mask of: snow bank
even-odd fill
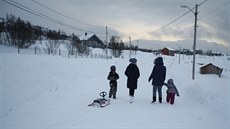
[[[55,56],[18,54],[9,52],[11,48],[0,45],[0,77],[1,85],[0,89],[1,93],[0,106],[1,110],[0,114],[1,128],[5,128],[18,129],[18,128],[43,129],[66,128],[64,129],[77,128],[134,128],[138,129],[151,128],[165,128],[170,129],[181,128],[211,129],[210,128],[226,129],[230,127],[229,102],[229,83],[230,63],[226,57],[213,58],[197,56],[197,62],[209,63],[208,62],[214,63],[224,68],[221,78],[216,75],[203,75],[199,74],[199,65],[196,65],[195,80],[191,80],[192,58],[188,56],[181,56],[180,65],[178,62],[178,54],[175,57],[163,56],[165,66],[167,67],[167,75],[166,79],[173,78],[181,96],[176,98],[174,106],[165,102],[166,91],[166,87],[163,87],[163,103],[150,104],[152,96],[152,85],[147,81],[153,67],[153,60],[157,57],[150,53],[137,52],[131,56],[137,58],[137,64],[140,70],[141,77],[138,81],[138,89],[136,90],[134,104],[128,103],[128,90],[126,87],[126,78],[124,72],[128,64],[129,51],[124,51],[124,59],[117,58],[106,60],[107,59],[84,58],[70,58]],[[107,76],[111,65],[115,65],[119,74],[117,100],[111,99],[111,105],[104,108],[86,106],[99,96],[100,91],[109,91]],[[98,49],[94,49],[93,53],[102,53],[105,51]]]

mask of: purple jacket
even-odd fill
[[[169,79],[167,83],[164,83],[164,85],[168,88],[166,92],[169,93],[173,93],[177,94],[178,97],[179,95],[179,93],[175,85],[174,84],[172,79]]]

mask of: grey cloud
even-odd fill
[[[174,1],[164,0],[94,0],[71,0],[59,1],[35,0],[49,7],[75,19],[91,24],[93,26],[89,26],[76,22],[72,21],[61,16],[51,12],[44,8],[40,7],[31,1],[25,0],[14,0],[26,6],[28,6],[42,13],[44,13],[56,19],[72,25],[84,30],[99,32],[105,33],[105,26],[108,26],[110,35],[117,35],[126,34],[129,32],[121,32],[120,27],[124,27],[128,24],[143,24],[143,26],[147,26],[150,29],[145,31],[147,34],[149,30],[152,30],[154,36],[161,36],[168,35],[176,37],[179,39],[192,39],[194,31],[193,27],[194,21],[194,16],[192,13],[187,15],[182,19],[159,31],[155,33],[156,29],[162,27],[189,10],[181,8],[180,9],[180,5],[186,5],[190,7],[194,7],[196,3],[200,3],[205,0],[178,0]],[[229,20],[230,12],[230,4],[222,6],[224,4],[228,2],[228,0],[210,0],[205,3],[199,7],[198,35],[202,40],[202,37],[209,38],[223,39],[226,43],[230,44],[229,34],[230,30]],[[21,17],[23,19],[29,20],[33,24],[37,24],[46,27],[58,28],[72,32],[80,34],[84,33],[83,31],[79,31],[67,28],[60,25],[57,25],[51,22],[37,17],[23,11],[15,8],[7,4],[0,0],[0,17],[5,17],[6,13],[11,13]],[[138,36],[138,29],[137,32],[130,32],[130,35]],[[223,7],[222,12],[223,13],[219,12],[218,7]],[[216,9],[217,7],[217,12],[209,13]],[[187,17],[188,21],[185,21]],[[209,26],[204,26],[206,24]]]

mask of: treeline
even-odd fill
[[[68,38],[69,38],[64,32],[53,30],[46,28],[44,28],[40,26],[36,26],[32,25],[29,21],[25,21],[23,20],[19,17],[15,17],[15,16],[10,14],[9,16],[7,13],[6,19],[1,22],[0,23],[0,29],[1,37],[4,36],[4,43],[10,46],[12,45],[21,48],[27,48],[33,44],[34,44],[36,40],[50,39],[51,40],[65,40]]]
[[[62,43],[66,40],[70,41],[70,43],[66,44],[68,50],[70,54],[88,54],[90,53],[89,46],[86,45],[88,44],[84,44],[80,41],[79,37],[74,34],[68,35],[64,32],[59,30],[58,31],[48,28],[44,28],[44,27],[32,25],[29,21],[25,21],[20,18],[15,16],[11,14],[7,14],[5,19],[1,20],[0,23],[0,43],[3,43],[8,46],[15,46],[19,48],[19,49],[23,48],[27,48],[34,44],[35,44],[36,41],[49,40],[48,44],[46,44],[47,48],[47,52],[50,54],[54,54],[59,50],[57,50],[61,43]],[[129,45],[125,45],[119,36],[111,36],[111,39],[110,39],[107,47],[111,49],[111,54],[115,57],[120,57],[122,53],[123,50],[138,50],[138,46]],[[105,43],[104,45],[99,48],[106,48],[106,47]]]
[[[108,48],[110,48],[111,52],[111,54],[115,57],[120,57],[122,54],[123,50],[131,50],[135,52],[138,50],[138,46],[130,45],[125,44],[120,38],[119,36],[111,36],[110,43],[109,41]]]
[[[90,53],[89,49],[86,45],[82,44],[79,38],[79,37],[74,34],[68,35],[64,32],[59,30],[58,31],[48,28],[46,28],[39,26],[32,25],[29,21],[25,21],[23,20],[19,17],[15,17],[15,16],[11,14],[9,15],[7,14],[6,18],[1,21],[0,22],[0,44],[2,43],[8,46],[14,46],[19,48],[17,49],[26,48],[27,48],[34,44],[35,44],[36,41],[49,40],[46,44],[47,48],[47,53],[52,54],[56,54],[61,43],[65,43],[65,40],[71,41],[66,44],[69,54],[74,54],[76,53],[80,55],[86,54]]]

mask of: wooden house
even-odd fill
[[[211,63],[208,64],[204,66],[200,67],[200,73],[203,74],[216,74],[220,77],[223,70],[223,69],[216,66]]]
[[[161,54],[164,55],[174,56],[175,54],[174,50],[170,49],[165,47],[165,49],[164,47],[161,51]]]
[[[104,43],[94,34],[89,34],[85,33],[85,35],[79,36],[80,41],[84,44],[91,47],[102,48],[104,47]]]

